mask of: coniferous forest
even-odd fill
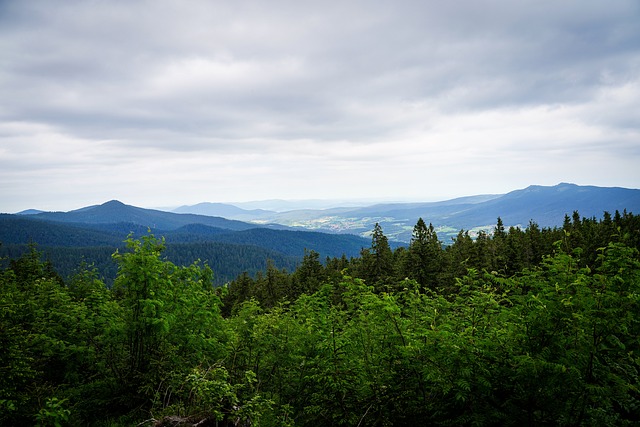
[[[473,238],[462,230],[450,245],[443,245],[432,226],[419,219],[409,246],[392,249],[380,225],[374,228],[370,245],[357,257],[325,258],[310,250],[291,272],[269,263],[263,272],[242,274],[223,287],[212,286],[215,272],[206,264],[176,265],[166,260],[162,236],[127,237],[126,248],[111,255],[118,272],[112,285],[106,286],[92,265],[79,265],[71,279],[63,279],[33,246],[30,252],[8,261],[0,276],[0,424],[51,426],[398,426],[431,425],[439,426],[542,425],[590,426],[639,425],[640,414],[640,216],[625,212],[584,219],[576,211],[561,227],[541,228],[533,221],[525,228],[505,228],[499,217],[493,231]]]

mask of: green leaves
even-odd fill
[[[36,427],[60,427],[68,425],[71,412],[64,407],[66,399],[61,400],[55,397],[46,399],[45,406],[35,415]]]
[[[170,415],[184,420],[271,426],[312,425],[632,425],[640,419],[640,257],[637,250],[615,242],[601,247],[588,266],[583,261],[584,253],[562,241],[541,259],[541,264],[505,278],[506,269],[465,268],[465,274],[438,275],[434,269],[423,272],[438,282],[433,287],[408,276],[398,280],[396,271],[357,277],[367,263],[335,259],[322,266],[314,252],[308,252],[299,272],[292,275],[271,266],[259,277],[241,276],[227,291],[212,288],[213,272],[205,265],[176,266],[162,258],[163,242],[150,235],[139,240],[127,239],[128,250],[114,255],[119,271],[113,289],[107,289],[87,265],[65,285],[33,252],[0,273],[0,420],[6,425],[90,425],[102,420],[127,414],[126,425]],[[463,233],[459,244],[449,255],[493,265],[465,245],[511,256],[505,249],[517,231],[500,232],[500,247],[486,234],[478,244]],[[437,245],[436,233],[424,224],[416,230],[414,246],[387,259],[396,264]],[[533,242],[545,234],[532,223],[522,238]],[[234,300],[224,319],[221,314],[221,295]],[[371,245],[385,253],[383,235]],[[448,268],[469,267],[464,259]],[[584,236],[589,220],[578,222]],[[365,262],[376,261],[373,248]]]

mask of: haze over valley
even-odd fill
[[[606,188],[563,183],[549,187],[534,185],[505,194],[495,195],[475,195],[436,202],[410,203],[381,203],[356,207],[351,204],[345,206],[316,209],[285,209],[278,211],[254,208],[276,206],[273,201],[251,203],[251,211],[228,204],[206,202],[191,206],[184,206],[171,210],[174,212],[216,216],[259,224],[275,224],[333,233],[348,233],[368,236],[376,223],[381,224],[387,235],[393,240],[409,243],[415,222],[420,218],[435,226],[441,241],[448,245],[461,228],[473,232],[483,230],[489,233],[499,215],[507,226],[526,227],[531,220],[543,227],[561,226],[565,215],[570,215],[575,211],[586,217],[601,217],[604,211],[612,212],[627,210],[631,212],[640,211],[640,193],[638,189]],[[322,201],[315,201],[311,203],[321,206]],[[281,210],[287,204],[280,203]]]
[[[581,217],[601,219],[604,213],[640,212],[640,189],[606,188],[562,183],[551,187],[531,186],[502,195],[478,195],[438,202],[377,204],[368,206],[274,211],[260,208],[259,201],[252,204],[253,210],[222,203],[205,203],[177,208],[173,212],[135,207],[115,200],[66,212],[48,212],[32,209],[17,214],[0,216],[0,253],[15,256],[27,250],[29,243],[37,243],[65,274],[70,274],[82,257],[98,264],[109,278],[115,275],[115,266],[110,260],[111,252],[118,248],[129,233],[139,236],[146,235],[148,230],[165,239],[169,246],[168,254],[177,262],[188,263],[200,259],[215,267],[217,284],[221,284],[246,271],[254,274],[265,268],[269,261],[288,270],[294,269],[307,250],[317,252],[322,259],[342,256],[356,257],[371,244],[371,232],[379,225],[393,247],[408,246],[415,236],[414,228],[420,218],[432,225],[441,245],[451,245],[462,230],[474,238],[480,233],[492,234],[499,216],[505,227],[527,228],[532,223],[538,227],[557,228],[576,211]],[[294,202],[268,201],[266,206],[293,206]]]

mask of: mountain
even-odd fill
[[[20,215],[31,215],[38,214],[43,212],[45,212],[40,210],[34,209],[27,209],[17,213],[15,214]]]
[[[500,215],[505,226],[526,226],[531,220],[543,227],[561,226],[565,215],[571,216],[575,210],[583,217],[601,217],[606,210],[612,214],[617,211],[640,212],[640,190],[614,187],[579,186],[574,184],[562,183],[554,186],[534,185],[502,195],[477,195],[436,202],[414,203],[389,203],[360,207],[337,207],[326,209],[304,209],[279,212],[262,209],[245,209],[223,203],[205,203],[178,208],[182,212],[196,212],[231,216],[235,219],[191,213],[179,213],[140,208],[113,201],[68,212],[44,212],[25,215],[4,215],[0,227],[0,240],[6,244],[33,241],[43,244],[59,246],[74,246],[84,241],[93,246],[120,242],[130,231],[140,236],[150,227],[156,235],[164,235],[169,243],[187,243],[213,241],[257,246],[290,254],[298,250],[300,255],[305,248],[318,251],[321,255],[341,256],[340,248],[348,255],[357,253],[359,248],[368,247],[371,232],[376,222],[381,225],[386,236],[392,241],[408,242],[418,218],[433,224],[441,241],[448,244],[461,228],[472,232],[480,230],[491,230]],[[299,234],[292,231],[302,230],[326,233],[360,235],[355,241],[352,235],[341,242],[337,236],[329,238],[321,234]],[[269,233],[266,229],[286,231],[290,233]],[[65,223],[71,228],[60,228]],[[41,222],[16,222],[20,220]]]
[[[393,240],[410,242],[413,227],[419,218],[433,224],[442,242],[449,243],[460,229],[470,230],[473,234],[480,229],[491,230],[499,215],[506,226],[526,226],[531,220],[543,227],[561,226],[565,215],[578,211],[582,217],[601,217],[606,210],[612,214],[616,211],[640,212],[640,190],[612,187],[579,186],[574,184],[562,183],[554,186],[543,186],[533,185],[526,188],[499,195],[492,194],[471,196],[436,202],[414,203],[388,203],[359,207],[336,207],[325,209],[302,209],[279,212],[260,211],[259,215],[252,217],[246,209],[242,211],[242,220],[249,222],[267,222],[324,232],[356,234],[367,237],[377,222],[381,225],[386,236]]]
[[[571,216],[575,210],[583,217],[592,217],[601,218],[605,211],[613,214],[616,210],[634,212],[640,211],[640,190],[634,189],[596,187],[562,183],[555,186],[540,186],[534,185],[499,196],[487,196],[479,198],[465,198],[430,204],[389,207],[385,206],[381,209],[369,209],[365,211],[345,212],[343,216],[366,215],[378,219],[388,236],[401,241],[409,241],[411,234],[410,226],[414,225],[418,218],[422,217],[427,223],[432,222],[443,242],[448,242],[459,230],[492,229],[499,215],[506,226],[526,226],[531,220],[543,227],[561,226],[565,215]]]
[[[131,232],[136,239],[146,235],[149,229],[157,236],[165,237],[166,247],[165,256],[176,264],[187,265],[199,259],[214,268],[216,283],[221,284],[234,278],[244,272],[253,273],[264,271],[269,260],[277,267],[292,271],[303,256],[306,250],[313,250],[319,253],[322,259],[327,257],[358,256],[362,248],[370,246],[370,239],[352,235],[341,235],[291,230],[284,226],[274,225],[264,226],[202,215],[172,213],[129,206],[117,201],[112,201],[101,205],[91,206],[68,212],[44,212],[30,215],[0,214],[0,263],[6,263],[7,259],[14,259],[29,250],[29,245],[33,243],[64,277],[69,277],[82,262],[95,265],[108,284],[115,277],[116,267],[110,256],[116,249],[125,250],[123,241]]]
[[[280,212],[258,209],[244,209],[230,205],[211,203],[179,208],[179,210],[240,216],[251,222],[193,213],[179,213],[140,208],[113,201],[68,212],[25,211],[20,214],[0,214],[0,263],[4,256],[14,257],[27,250],[30,243],[35,243],[64,275],[71,274],[81,261],[93,263],[107,276],[115,276],[115,267],[110,256],[130,232],[136,237],[144,236],[149,228],[156,235],[166,239],[168,257],[176,263],[187,264],[200,258],[216,268],[217,280],[228,280],[245,271],[254,272],[263,270],[267,259],[272,259],[277,267],[291,269],[300,261],[306,249],[318,252],[321,257],[357,256],[362,248],[371,246],[370,233],[376,222],[381,225],[391,244],[410,241],[413,228],[419,217],[433,224],[440,240],[448,244],[461,228],[470,231],[491,230],[500,215],[505,226],[526,226],[531,220],[543,227],[561,226],[565,215],[571,216],[575,210],[583,217],[601,217],[606,210],[612,214],[616,211],[640,212],[640,190],[589,186],[562,183],[555,186],[532,186],[500,195],[478,195],[437,202],[419,203],[387,203],[361,207],[335,207],[327,209],[305,209]]]
[[[91,206],[67,212],[45,212],[33,215],[29,217],[50,221],[70,223],[103,224],[121,223],[125,222],[135,224],[154,229],[173,230],[189,224],[195,223],[232,230],[244,230],[257,227],[248,223],[218,217],[189,214],[180,214],[150,209],[146,209],[128,205],[116,200],[112,200],[101,205]],[[276,225],[272,227],[281,229],[286,227]]]
[[[499,215],[505,224],[526,226],[530,220],[541,226],[549,227],[561,225],[565,215],[571,216],[575,210],[583,217],[592,217],[601,218],[605,211],[613,214],[616,210],[621,212],[625,209],[630,212],[640,212],[640,190],[614,187],[610,188],[590,186],[579,186],[574,184],[562,183],[555,186],[548,187],[535,185],[508,193],[503,196],[469,208],[452,216],[452,220],[457,224],[468,224],[472,221],[478,224],[493,224]]]
[[[265,225],[251,224],[239,221],[210,216],[191,214],[180,214],[130,206],[114,200],[100,205],[90,206],[68,212],[44,212],[28,216],[4,214],[0,214],[0,242],[7,244],[26,244],[32,242],[42,245],[61,247],[120,245],[127,235],[132,233],[136,236],[145,235],[149,229],[156,235],[165,237],[169,244],[204,242],[217,242],[253,246],[276,251],[288,256],[302,256],[305,249],[317,251],[322,257],[332,256],[356,256],[363,247],[368,247],[371,240],[353,235],[341,235],[295,230],[285,226],[269,224]]]
[[[571,216],[575,210],[583,217],[592,217],[601,218],[605,211],[613,214],[616,210],[634,212],[640,211],[640,190],[634,189],[597,187],[593,186],[580,186],[573,184],[562,183],[555,186],[539,186],[535,185],[478,203],[441,206],[435,209],[427,209],[397,212],[398,217],[404,216],[412,220],[417,218],[418,214],[427,222],[433,222],[434,226],[457,229],[492,228],[499,215],[506,226],[525,226],[532,221],[543,227],[561,226],[565,215]]]
[[[230,204],[218,203],[204,202],[190,206],[185,205],[175,209],[171,212],[183,214],[193,214],[211,216],[215,216],[243,221],[244,219],[255,220],[271,216],[276,212],[260,209],[253,209],[249,210],[240,208]]]

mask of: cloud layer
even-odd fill
[[[72,1],[60,3],[37,1],[0,3],[0,211],[10,212],[32,207],[66,210],[115,198],[141,206],[165,206],[208,201],[237,201],[276,198],[382,198],[432,200],[470,194],[504,192],[531,184],[553,184],[563,181],[606,186],[640,187],[640,28],[640,3],[634,0],[592,1],[401,1],[397,2],[193,1]]]

